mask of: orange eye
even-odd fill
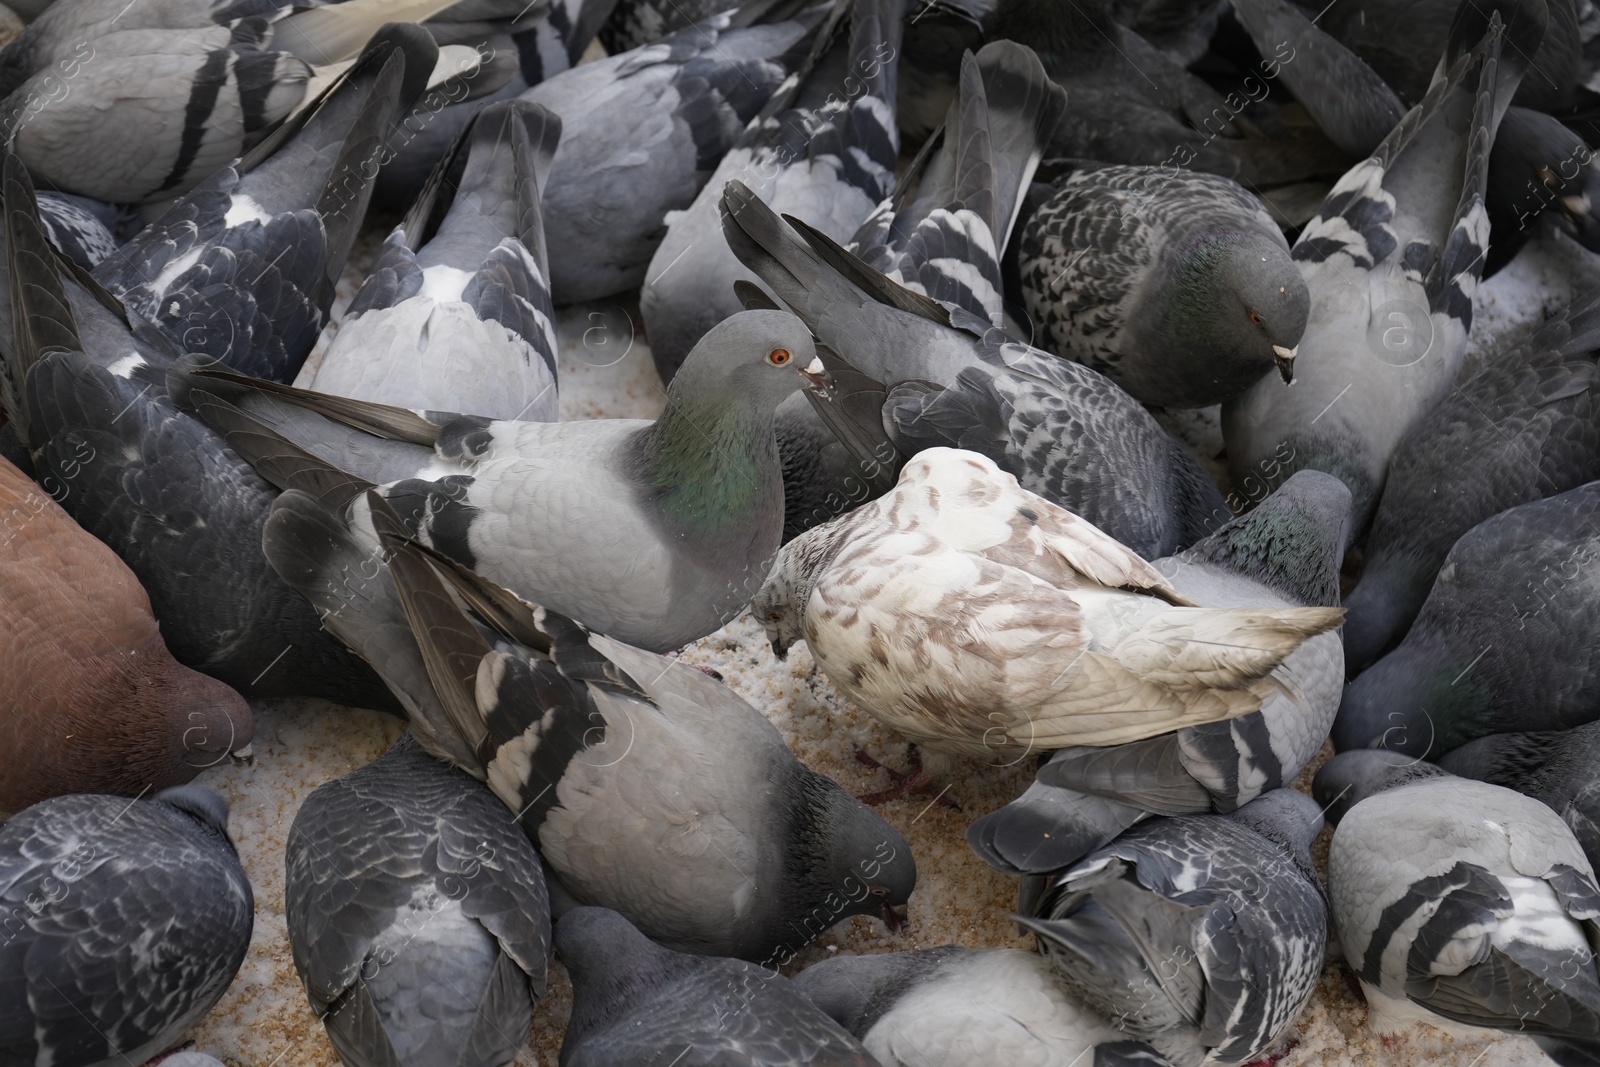
[[[785,349],[779,348],[771,351],[767,358],[770,363],[775,366],[782,366],[787,364],[792,358],[791,353]]]
[[[769,612],[766,617],[771,621],[777,621],[781,620],[782,616],[781,612]]]
[[[1263,320],[1259,313],[1253,310],[1249,312],[1250,319],[1255,325],[1259,326],[1263,324]]]

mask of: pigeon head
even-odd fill
[[[1492,730],[1492,692],[1482,680],[1496,664],[1492,662],[1473,664],[1466,656],[1448,655],[1431,640],[1414,632],[1406,642],[1368,669],[1346,687],[1330,737],[1338,751],[1375,747],[1418,757],[1436,757]]]
[[[230,757],[242,760],[250,758],[254,726],[252,711],[248,703],[226,684],[175,664],[176,694],[166,686],[153,686],[149,699],[165,701],[173,710],[167,715],[169,742],[180,754],[175,762],[193,771],[216,765]]]
[[[841,520],[837,519],[813,529],[788,542],[779,552],[769,575],[751,603],[752,614],[762,625],[775,655],[784,660],[789,648],[805,638],[806,608],[818,578],[844,543],[845,538],[839,536]]]
[[[1265,584],[1306,605],[1335,606],[1339,605],[1339,574],[1353,497],[1344,483],[1332,475],[1309,469],[1296,472],[1253,510],[1234,519],[1177,557],[1180,563],[1218,563]]]
[[[809,383],[819,387],[824,381],[811,333],[798,317],[784,311],[754,310],[734,314],[708,331],[690,353],[669,387],[669,404],[690,401],[689,393],[711,398],[741,397],[756,409],[770,414],[788,397]]]
[[[1310,866],[1309,850],[1312,842],[1324,825],[1324,815],[1320,804],[1311,797],[1294,789],[1281,788],[1273,790],[1242,806],[1230,815],[1234,818],[1303,860],[1306,866]]]
[[[225,838],[228,833],[228,805],[222,796],[210,787],[193,784],[188,784],[164,790],[154,796],[154,800],[167,804],[182,811],[203,825],[221,833]]]
[[[1336,826],[1350,809],[1363,800],[1391,789],[1423,779],[1449,776],[1447,772],[1433,764],[1395,752],[1368,749],[1341,753],[1326,763],[1313,779],[1313,796],[1322,807],[1328,821]]]
[[[605,908],[585,906],[567,911],[553,927],[553,949],[567,970],[574,992],[574,1008],[565,1040],[571,1047],[587,1035],[602,1029],[636,1003],[666,975],[681,968],[685,958],[652,942],[619,913]]]
[[[1309,290],[1281,240],[1255,232],[1227,231],[1203,234],[1176,247],[1171,290],[1167,297],[1169,322],[1165,324],[1170,336],[1188,336],[1197,350],[1207,352],[1218,365],[1258,368],[1261,375],[1275,368],[1286,384],[1293,381],[1294,359],[1309,316]]]
[[[837,956],[806,967],[793,978],[795,985],[821,1010],[854,1034],[866,1034],[893,1005],[902,993],[923,979],[952,957],[969,954],[973,951],[951,945],[919,951]]]

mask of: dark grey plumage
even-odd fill
[[[210,788],[188,784],[143,800],[99,795],[71,795],[38,803],[0,826],[0,1059],[9,1064],[97,1067],[140,1063],[169,1048],[221,998],[245,957],[253,925],[253,895],[227,831],[227,804]]]
[[[718,239],[720,204],[726,182],[737,179],[778,210],[799,214],[836,241],[846,241],[894,187],[899,145],[894,109],[897,92],[897,64],[907,0],[836,0],[808,62],[786,80],[723,157],[709,181],[687,210],[673,218],[651,260],[640,296],[640,310],[661,380],[669,382],[695,343],[707,330],[744,306],[733,283],[750,280],[750,272]]]
[[[869,266],[912,291],[966,311],[1002,331],[1008,328],[1000,261],[1025,191],[1066,106],[1065,94],[1048,79],[1035,56],[1025,47],[1001,40],[962,58],[959,95],[946,116],[938,152],[924,152],[892,196],[879,205],[858,229],[849,248]],[[798,396],[779,409],[776,430],[785,471],[785,541],[840,514],[892,485],[892,451],[887,442],[857,441],[838,419],[823,420],[828,410]],[[875,410],[886,400],[885,391],[842,372],[834,387],[876,424]]]
[[[689,1067],[748,1065],[754,1067],[877,1067],[877,1063],[846,1031],[825,1015],[777,971],[741,961],[690,956],[658,946],[613,910],[585,907],[566,913],[555,928],[556,948],[572,979],[574,1001],[560,1056],[561,1067],[635,1067],[668,1062]]]
[[[1485,198],[1491,224],[1492,245],[1486,272],[1500,269],[1546,222],[1593,251],[1600,249],[1600,165],[1594,161],[1594,152],[1579,134],[1549,114],[1514,106],[1506,111],[1491,154]]]
[[[1279,228],[1257,199],[1227,177],[1178,170],[1111,166],[1082,168],[1065,179],[1030,218],[1021,236],[1018,264],[1023,300],[1037,327],[1040,346],[1106,374],[1142,403],[1167,407],[1202,407],[1233,398],[1276,369],[1285,384],[1293,380],[1295,350],[1305,329],[1310,296]]]
[[[804,239],[740,183],[730,183],[724,196],[724,231],[733,250],[809,325],[825,346],[824,364],[845,363],[887,393],[887,399],[856,417],[858,427],[907,456],[937,445],[965,448],[989,457],[1026,487],[1085,518],[1148,559],[1189,547],[1231,516],[1220,494],[1194,461],[1138,403],[1099,373],[1006,338],[988,322],[959,309],[953,310],[899,287],[807,226]]]
[[[800,19],[742,28],[733,10],[711,15],[655,43],[569,70],[523,94],[561,116],[564,132],[544,194],[547,230],[552,248],[561,250],[552,263],[555,298],[562,303],[600,299],[641,285],[647,266],[665,234],[668,213],[688,209],[720,161],[788,75],[802,64],[824,11],[816,8]]]
[[[1382,747],[1414,756],[1436,758],[1479,736],[1507,731],[1566,729],[1600,717],[1600,659],[1589,636],[1600,623],[1600,569],[1592,565],[1600,551],[1600,481],[1505,511],[1470,529],[1450,550],[1417,617],[1402,643],[1348,685],[1331,735],[1337,749]]]
[[[1273,674],[1283,688],[1250,714],[1129,744],[1065,749],[1052,754],[1026,792],[1008,805],[975,821],[968,829],[968,843],[988,864],[1007,873],[1030,874],[1060,869],[1105,845],[1125,828],[1150,815],[1232,811],[1270,791],[1288,785],[1319,752],[1338,709],[1343,681],[1343,659],[1337,633],[1312,638]],[[1339,605],[1338,578],[1350,499],[1348,490],[1330,475],[1308,471],[1298,473],[1252,511],[1235,519],[1184,553],[1154,562],[1180,592],[1206,607]]]
[[[1348,669],[1355,674],[1398,643],[1420,610],[1452,545],[1472,527],[1509,508],[1571,489],[1600,477],[1600,400],[1593,349],[1600,346],[1600,291],[1584,295],[1521,343],[1488,357],[1402,439],[1389,465],[1385,485],[1367,541],[1360,580],[1350,595],[1344,634]]]
[[[1375,152],[1338,180],[1291,250],[1310,292],[1311,311],[1299,348],[1297,380],[1292,390],[1266,379],[1223,406],[1222,425],[1229,464],[1236,485],[1275,470],[1270,485],[1305,467],[1328,471],[1346,483],[1354,496],[1352,539],[1365,532],[1382,489],[1386,467],[1402,436],[1447,394],[1462,364],[1489,235],[1483,196],[1489,150],[1499,121],[1544,30],[1544,0],[1505,0],[1492,6],[1463,2],[1451,27],[1448,48],[1425,100],[1406,115]],[[1278,464],[1275,454],[1287,447],[1294,458]]]
[[[391,122],[423,92],[438,52],[424,28],[398,24],[379,33],[343,82],[334,88],[302,126],[286,125],[242,162],[218,170],[98,267],[95,277],[141,318],[163,332],[180,351],[207,354],[247,373],[282,382],[292,381],[326,323],[336,284],[365,214],[373,177]]]
[[[555,332],[541,196],[562,129],[560,119],[537,105],[517,100],[494,103],[481,110],[454,153],[442,162],[426,194],[388,238],[369,276],[350,304],[307,387],[318,391],[404,407],[463,411],[489,418],[554,422],[559,416]]]
[[[407,733],[380,759],[312,791],[297,812],[287,840],[285,910],[294,962],[314,1011],[346,1064],[481,1067],[509,1065],[527,1037],[535,1001],[543,996],[550,949],[550,909],[538,855],[511,813],[478,781],[427,754]]]
[[[1600,858],[1600,723],[1591,723],[1568,730],[1492,734],[1469,742],[1440,757],[1438,765],[1453,774],[1514,790],[1552,807],[1571,831],[1593,867]]]
[[[399,520],[375,492],[361,498],[381,536],[381,546],[356,532],[306,492],[290,490],[279,499],[262,540],[267,558],[315,605],[332,631],[376,667],[407,707],[415,737],[428,751],[486,782],[517,818],[573,902],[615,908],[648,934],[677,949],[783,964],[812,939],[850,914],[879,915],[897,926],[915,881],[915,866],[904,839],[884,820],[832,782],[801,765],[768,721],[719,682],[688,667],[592,633],[410,543]],[[454,595],[476,609],[469,616]]]
[[[1342,752],[1320,770],[1313,788],[1336,824],[1328,861],[1330,904],[1346,961],[1357,975],[1368,1003],[1368,1025],[1387,1037],[1419,1019],[1450,1031],[1454,1023],[1529,1034],[1558,1064],[1589,1064],[1600,1054],[1600,977],[1592,947],[1600,937],[1600,892],[1589,864],[1567,827],[1547,806],[1507,789],[1456,777],[1432,765],[1389,751]]]
[[[1020,921],[1035,934],[1065,987],[1135,1038],[1148,1042],[1176,1067],[1246,1063],[1265,1052],[1307,1003],[1319,979],[1328,931],[1327,904],[1310,865],[1309,844],[1324,823],[1320,809],[1309,797],[1291,790],[1274,790],[1230,815],[1186,815],[1147,821],[1060,875]]]
[[[179,662],[226,682],[246,697],[319,696],[350,706],[399,710],[393,698],[375,674],[325,632],[310,606],[278,577],[259,552],[260,536],[274,492],[221,437],[171,403],[165,377],[175,355],[160,331],[132,331],[116,299],[92,284],[63,276],[33,212],[31,187],[20,161],[9,155],[5,160],[7,271],[18,327],[0,386],[8,422],[30,453],[33,475],[81,525],[118,553],[148,592],[164,641]]]
[[[1094,1046],[1121,1042],[1122,1033],[1067,993],[1042,955],[1013,949],[973,949],[950,945],[909,952],[836,956],[808,966],[796,975],[793,983],[820,1008],[856,1036],[883,1067],[979,1067],[999,1063],[1020,1067],[1108,1067]]]

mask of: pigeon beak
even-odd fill
[[[255,762],[255,756],[252,743],[246,745],[230,754],[232,762],[236,765],[254,766]]]
[[[898,933],[908,924],[908,904],[894,905],[885,904],[882,910],[881,917],[892,933]]]
[[[799,373],[812,388],[821,393],[826,394],[830,392],[833,383],[831,377],[827,374],[820,358],[814,358],[808,366],[799,369]]]
[[[1297,346],[1293,348],[1286,348],[1275,344],[1272,348],[1276,358],[1275,363],[1286,386],[1292,383],[1294,374],[1294,361],[1297,355]]]
[[[777,638],[772,638],[769,643],[777,659],[781,661],[785,661],[789,647],[789,643]]]

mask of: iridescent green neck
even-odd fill
[[[677,534],[718,540],[748,528],[748,520],[772,500],[775,490],[781,493],[781,478],[771,412],[760,413],[738,398],[716,397],[713,390],[676,389],[661,417],[637,438],[638,474],[646,490],[653,494],[656,507]]]

